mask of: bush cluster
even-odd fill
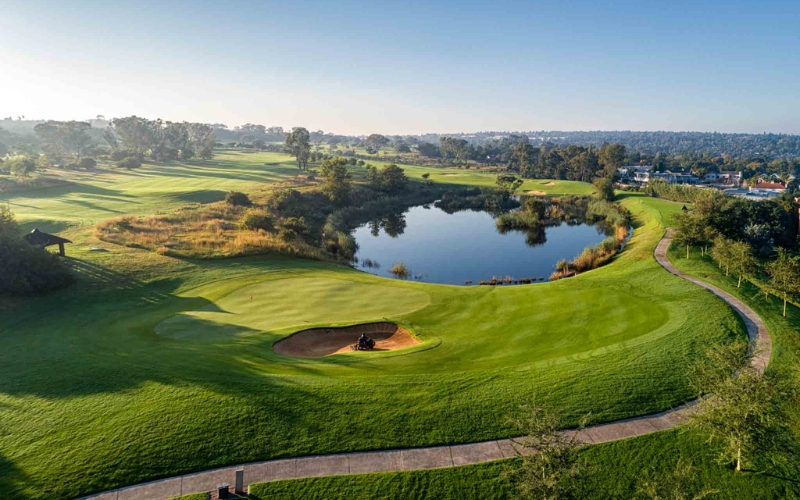
[[[129,170],[134,169],[141,167],[142,163],[137,156],[130,156],[123,159],[116,164],[120,168],[124,168]]]
[[[0,294],[14,295],[27,294],[41,294],[67,286],[75,280],[71,272],[59,257],[43,248],[33,246],[29,244],[21,237],[19,228],[10,210],[6,207],[0,206]]]
[[[272,231],[274,228],[274,220],[266,211],[254,209],[256,210],[249,210],[242,219],[241,224],[242,228],[255,231],[260,230],[268,232]]]
[[[226,194],[225,201],[227,204],[235,206],[250,206],[252,203],[247,194],[237,191],[231,191]]]

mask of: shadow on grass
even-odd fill
[[[239,393],[245,399],[258,392],[268,391],[272,378],[248,369],[246,357],[240,357],[243,337],[249,351],[270,350],[276,335],[236,325],[195,318],[186,326],[194,331],[206,331],[207,335],[194,339],[182,339],[159,335],[155,329],[158,324],[183,312],[199,310],[231,314],[204,297],[181,297],[174,292],[185,283],[181,278],[175,277],[147,283],[94,263],[68,257],[66,261],[79,277],[78,284],[52,294],[31,299],[8,298],[7,311],[14,311],[0,323],[0,335],[4,348],[0,353],[0,393],[12,395],[33,395],[54,400],[84,395],[125,392],[149,382],[171,385],[197,384],[220,393]],[[319,374],[315,369],[303,369],[303,374]]]
[[[175,200],[184,202],[201,203],[208,203],[220,201],[224,199],[227,193],[226,191],[218,190],[199,190],[197,191],[185,192],[179,193],[173,196]]]
[[[37,219],[35,220],[28,220],[19,224],[20,227],[23,233],[29,232],[36,228],[37,228],[44,232],[56,234],[69,228],[70,226],[69,222],[64,221],[45,219]]]
[[[22,489],[28,482],[28,476],[24,473],[9,459],[4,455],[0,453],[0,491],[4,492],[4,497],[9,498],[5,494]],[[46,489],[45,493],[50,493]],[[21,497],[12,497],[16,499]]]

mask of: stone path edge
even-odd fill
[[[406,471],[471,465],[516,457],[531,452],[520,444],[519,438],[513,438],[465,444],[365,452],[358,452],[280,459],[236,465],[152,481],[83,497],[77,500],[165,500],[179,496],[210,491],[222,483],[234,485],[236,469],[244,469],[245,490],[251,483],[326,476]],[[677,270],[669,261],[666,255],[673,236],[673,230],[667,230],[654,251],[655,260],[670,273],[706,289],[730,305],[744,321],[753,353],[751,363],[763,374],[773,353],[771,339],[763,321],[751,308],[732,295],[712,285]],[[595,425],[581,430],[568,430],[563,432],[576,435],[578,440],[588,445],[620,440],[670,429],[685,422],[694,409],[694,401],[679,407],[658,413]]]

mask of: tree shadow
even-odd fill
[[[198,203],[209,203],[223,200],[228,192],[220,190],[199,190],[197,191],[184,192],[174,195],[174,198],[179,201]]]
[[[29,220],[19,223],[19,226],[23,232],[29,232],[38,227],[42,231],[55,234],[63,231],[69,228],[70,224],[65,221],[46,219],[36,219],[34,220]]]
[[[114,189],[111,189],[91,184],[75,183],[71,183],[55,186],[47,187],[19,194],[19,198],[29,199],[27,200],[50,199],[66,195],[72,194],[91,195],[97,197],[102,197],[109,200],[122,200],[128,202],[135,198],[135,195],[124,193]],[[39,208],[34,206],[19,205],[29,208]],[[16,205],[14,201],[8,201],[12,206]]]
[[[28,498],[15,495],[8,495],[22,490],[29,482],[29,477],[17,467],[14,462],[9,459],[4,455],[0,453],[0,489],[7,498]],[[44,492],[49,494],[49,491]]]

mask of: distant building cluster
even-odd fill
[[[632,165],[620,168],[617,171],[620,182],[624,184],[645,185],[656,179],[661,180],[669,184],[680,184],[721,189],[726,194],[753,200],[761,200],[779,197],[786,191],[786,186],[778,176],[774,174],[768,181],[754,182],[745,182],[741,171],[710,172],[700,177],[691,172],[675,171],[667,170],[663,172],[657,172],[651,165]],[[793,180],[793,176],[789,180]]]

